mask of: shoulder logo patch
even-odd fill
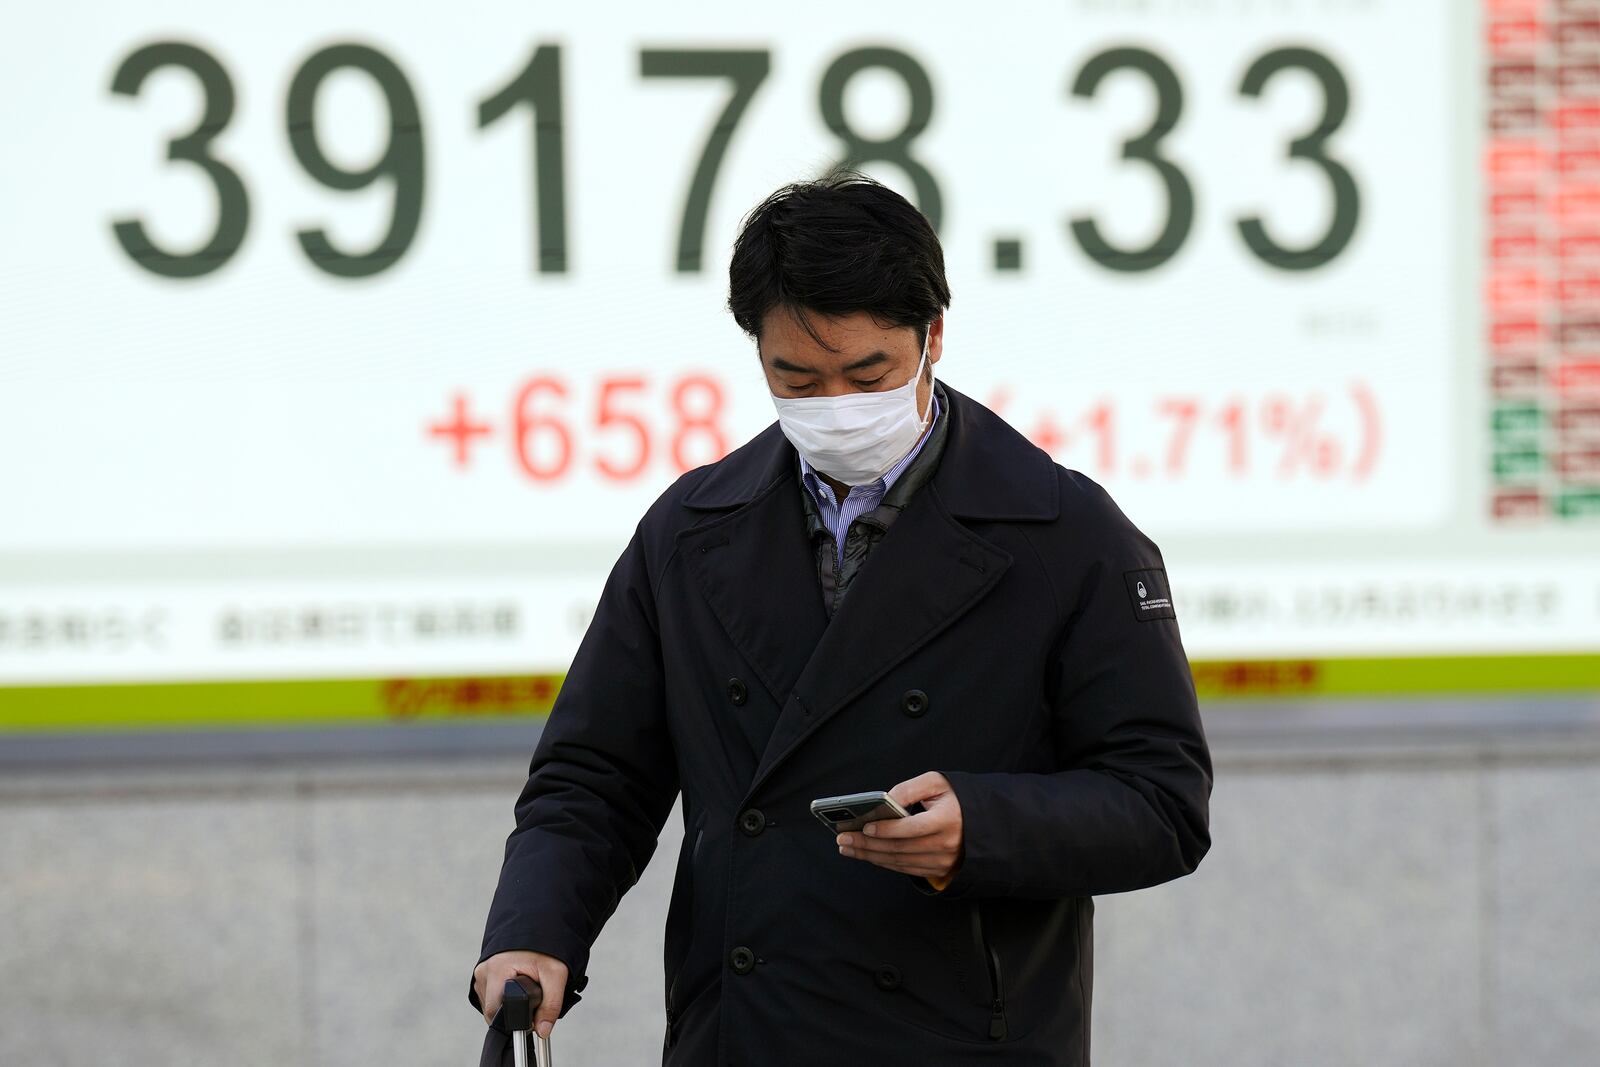
[[[1166,575],[1163,568],[1153,568],[1125,572],[1124,576],[1136,619],[1143,621],[1163,618],[1176,619],[1175,612]]]

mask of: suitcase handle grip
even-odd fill
[[[511,1032],[532,1030],[534,1014],[542,1002],[542,988],[537,980],[527,975],[518,975],[505,981],[501,1007],[497,1011],[491,1026]]]
[[[542,987],[535,978],[525,975],[518,975],[505,981],[501,1005],[490,1024],[492,1028],[505,1030],[509,1035],[514,1056],[514,1067],[528,1067],[527,1044],[530,1036],[534,1037],[536,1067],[551,1067],[552,1061],[549,1039],[533,1035],[533,1018],[543,999]]]
[[[501,995],[501,1005],[490,1022],[490,1029],[503,1030],[509,1035],[515,1067],[528,1067],[528,1038],[533,1038],[533,1054],[535,1067],[550,1067],[550,1038],[540,1037],[533,1032],[533,1015],[544,1002],[544,989],[537,980],[524,974],[506,979],[506,989]]]

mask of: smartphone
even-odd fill
[[[912,813],[892,799],[887,792],[879,790],[815,799],[810,804],[811,812],[834,833],[859,830],[867,823],[878,820],[903,818]]]

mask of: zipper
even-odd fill
[[[830,536],[827,540],[830,547],[828,558],[830,578],[829,592],[829,603],[830,617],[837,610],[841,573],[841,562],[848,536],[848,531],[846,531],[846,542],[837,542]]]
[[[990,981],[991,999],[991,1009],[988,1035],[993,1040],[1003,1040],[1007,1033],[1002,975],[998,954],[989,941],[984,927],[981,904],[974,901],[973,914],[973,923],[985,961]]]

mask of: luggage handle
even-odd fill
[[[526,975],[519,975],[505,981],[502,1002],[489,1026],[506,1030],[511,1040],[516,1067],[528,1067],[527,1042],[533,1027],[534,1014],[542,1002],[542,988],[536,979]],[[535,1035],[535,1067],[552,1067],[549,1038]]]

